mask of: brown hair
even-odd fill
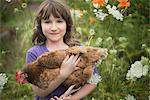
[[[54,17],[60,18],[60,17],[64,19],[66,22],[67,26],[66,33],[63,40],[64,40],[65,43],[70,46],[79,45],[80,45],[78,41],[75,41],[72,35],[72,28],[73,22],[71,16],[70,11],[66,4],[62,1],[64,0],[46,0],[40,5],[39,10],[37,13],[37,15],[34,22],[34,33],[32,38],[32,42],[34,45],[37,44],[44,44],[46,40],[46,38],[43,33],[42,31],[41,24],[41,20],[44,19],[44,20],[49,19],[49,18],[52,14]]]

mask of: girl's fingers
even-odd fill
[[[71,55],[69,60],[71,60],[74,64],[76,62],[79,56],[79,54],[75,55]]]
[[[59,98],[62,98],[59,100],[71,100],[71,95],[67,96],[63,95]]]
[[[55,99],[53,100],[57,99],[55,100],[62,100],[62,99],[56,96],[54,96]]]
[[[75,63],[78,59],[79,57],[79,54],[77,54],[74,58]]]
[[[66,62],[69,62],[73,60],[74,56],[75,55],[71,55],[67,60]]]
[[[69,58],[69,60],[68,58],[66,62],[70,62],[75,63],[79,56],[80,55],[71,55]]]
[[[74,69],[75,71],[80,69],[82,68],[76,67]]]
[[[75,55],[71,55],[70,58],[68,54],[67,56],[64,60],[63,62],[68,62],[72,61],[73,63],[76,62],[79,56],[79,54]]]
[[[76,66],[78,64],[81,59],[81,57],[80,57],[76,60],[75,65]]]
[[[63,61],[63,63],[67,61],[69,59],[69,55],[67,55]]]

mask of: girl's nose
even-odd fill
[[[56,31],[57,30],[57,26],[55,22],[53,23],[52,24],[51,29],[52,31]]]

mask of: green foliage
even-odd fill
[[[98,84],[96,89],[92,93],[86,97],[86,100],[124,100],[129,94],[133,96],[138,100],[148,100],[150,89],[150,32],[149,21],[150,15],[146,12],[150,12],[150,6],[147,0],[130,0],[131,6],[125,11],[124,15],[124,19],[122,22],[117,20],[111,16],[108,16],[103,22],[94,16],[93,10],[93,6],[91,2],[85,2],[85,0],[67,0],[67,3],[70,7],[73,13],[74,29],[74,34],[79,38],[82,44],[91,46],[98,47],[108,48],[108,55],[107,59],[98,63],[97,68],[103,80]],[[13,3],[8,3],[3,0],[1,4],[7,4],[0,8],[6,10],[1,10],[2,15],[1,16],[1,20],[4,26],[7,27],[13,26],[16,30],[16,37],[11,40],[11,42],[7,41],[0,41],[0,71],[5,72],[8,76],[8,83],[6,83],[2,92],[0,95],[0,99],[5,100],[14,98],[20,100],[29,100],[33,98],[33,94],[32,92],[31,85],[19,85],[15,80],[15,74],[16,70],[20,69],[21,65],[25,63],[25,55],[28,49],[32,46],[31,41],[31,37],[33,33],[32,31],[34,11],[33,13],[30,9],[26,9],[30,6],[27,5],[27,8],[23,9],[20,5],[22,3],[15,3],[15,6],[12,7]],[[135,80],[127,80],[126,76],[131,67],[136,61],[140,61],[143,65],[148,65],[148,73],[139,78],[135,78]],[[26,1],[26,0],[22,2],[30,3],[29,4],[36,1]],[[5,9],[5,6],[10,6],[9,8]],[[78,10],[78,14],[76,16],[76,10]],[[9,12],[10,16],[6,16]],[[109,0],[112,2],[115,0]],[[42,2],[40,0],[37,2]]]

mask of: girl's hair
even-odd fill
[[[65,43],[69,46],[81,45],[80,44],[78,41],[75,41],[72,35],[72,30],[73,22],[72,20],[70,11],[66,4],[62,1],[64,0],[46,0],[40,5],[39,10],[35,19],[34,24],[34,33],[32,38],[32,42],[34,45],[39,44],[44,44],[46,40],[46,38],[43,33],[42,31],[41,22],[42,19],[47,20],[52,15],[57,18],[63,18],[66,22],[67,26],[66,30],[66,34],[65,34],[63,39]]]

